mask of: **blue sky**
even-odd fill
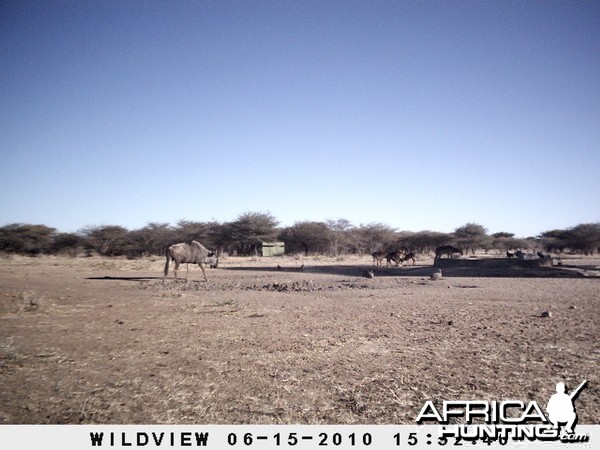
[[[150,222],[177,223],[180,219],[232,221],[245,212],[271,212],[284,227],[298,221],[346,218],[356,225],[379,222],[401,230],[432,230],[448,232],[468,222],[479,222],[492,232],[509,231],[523,237],[600,219],[600,1],[589,1],[53,1],[8,0],[0,4],[0,223],[40,223],[70,232],[89,225],[118,224],[134,230]]]

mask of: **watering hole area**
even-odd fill
[[[562,266],[541,267],[501,263],[462,264],[452,261],[433,268],[433,257],[419,256],[414,266],[374,268],[371,257],[307,257],[221,258],[217,269],[206,269],[209,281],[204,282],[199,267],[190,265],[186,280],[174,281],[172,272],[163,280],[164,257],[150,257],[135,260],[93,257],[0,257],[0,424],[81,424],[412,424],[427,400],[535,400],[544,407],[559,381],[571,389],[588,379],[576,402],[579,424],[594,424],[600,416],[599,364],[600,360],[600,259],[591,257],[562,258]],[[178,276],[185,277],[187,268],[182,264]]]

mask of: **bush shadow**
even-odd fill
[[[104,276],[100,277],[87,277],[84,279],[89,280],[114,281],[143,281],[158,280],[162,280],[163,278],[162,276],[158,277],[154,276]]]
[[[306,266],[302,269],[295,267],[223,267],[219,270],[237,272],[294,273],[362,277],[366,277],[366,272],[372,271],[375,278],[382,277],[429,277],[439,269],[431,265],[421,266],[378,268],[368,265],[361,266],[351,265],[333,265],[329,266]],[[571,268],[555,267],[544,267],[530,268],[514,267],[496,268],[474,267],[453,267],[449,268],[441,268],[443,277],[499,278],[587,278],[596,279],[600,277],[596,275],[586,275],[580,270],[575,270]]]

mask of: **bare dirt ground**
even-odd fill
[[[544,406],[560,380],[571,390],[585,379],[589,382],[576,401],[580,424],[598,423],[600,415],[599,339],[600,333],[600,283],[597,258],[565,260],[565,270],[481,273],[476,270],[444,272],[442,280],[430,281],[432,258],[419,257],[416,266],[376,270],[373,280],[362,276],[372,264],[370,258],[301,258],[221,259],[219,269],[207,271],[210,281],[202,283],[199,268],[190,266],[189,283],[162,282],[163,258],[132,261],[94,258],[6,257],[0,259],[0,423],[21,423],[268,424],[412,424],[426,400],[530,400]],[[540,317],[543,311],[551,311],[551,317]]]

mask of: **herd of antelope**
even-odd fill
[[[406,253],[403,251],[399,251],[387,252],[377,251],[372,254],[374,264],[378,267],[383,267],[383,261],[386,260],[386,267],[388,267],[392,264],[399,266],[403,265],[404,263],[412,261],[412,265],[414,265],[416,261],[415,253],[413,252]],[[449,245],[437,247],[435,253],[435,258],[436,260],[445,255],[449,258],[451,258],[456,254],[464,255],[461,249]]]
[[[386,252],[377,251],[372,254],[373,260],[377,267],[383,267],[383,261],[386,260],[386,267],[393,263],[397,266],[401,266],[406,262],[412,261],[413,266],[416,261],[416,257],[414,252],[406,253],[402,251]]]

